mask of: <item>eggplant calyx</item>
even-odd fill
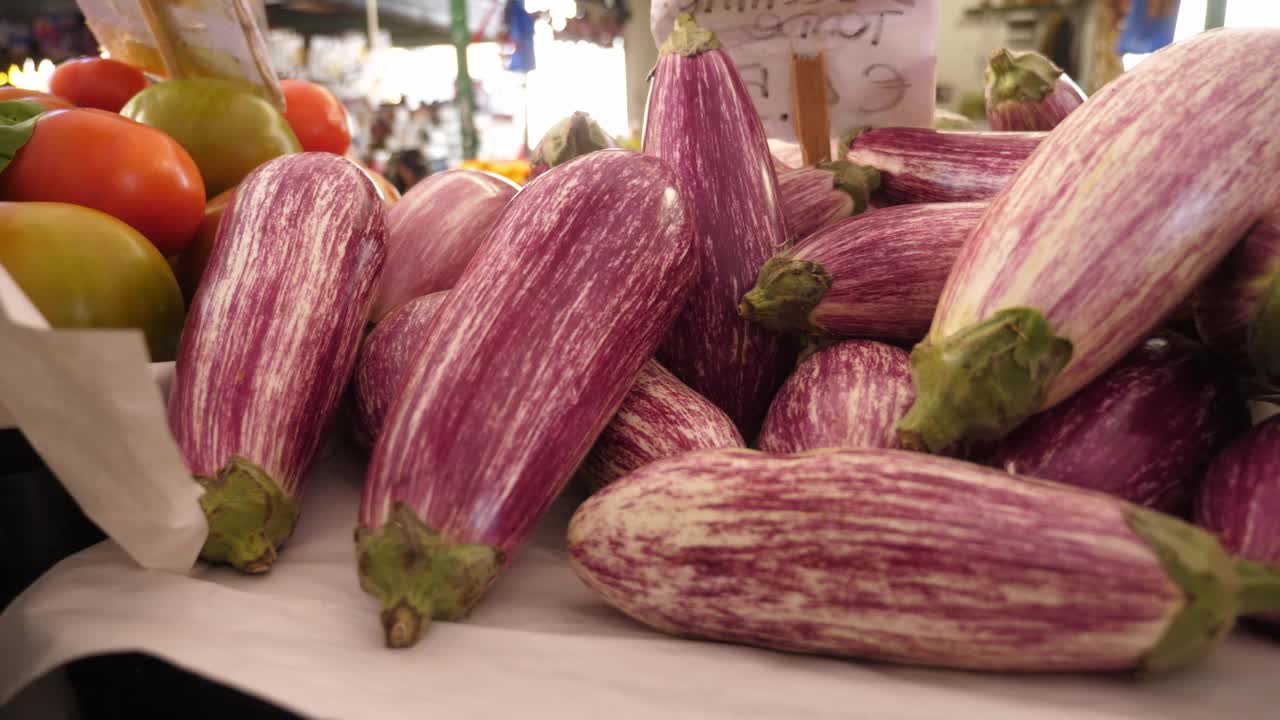
[[[985,73],[988,107],[1005,102],[1039,102],[1053,91],[1063,70],[1047,58],[1033,51],[1018,52],[998,48],[989,58]]]
[[[1239,611],[1243,616],[1261,613],[1271,613],[1280,611],[1280,566],[1271,565],[1255,562],[1238,557],[1234,563],[1237,578],[1239,582]]]
[[[776,332],[805,333],[821,334],[824,330],[811,321],[811,314],[832,285],[833,279],[821,264],[792,258],[785,255],[777,255],[767,261],[761,269],[756,285],[744,295],[737,309],[742,317]]]
[[[660,49],[660,55],[676,54],[688,57],[693,57],[703,53],[721,48],[721,44],[714,32],[697,24],[692,14],[688,13],[681,13],[676,17],[672,31]]]
[[[206,490],[199,500],[209,526],[209,533],[201,553],[202,558],[210,562],[228,564],[246,573],[265,573],[275,561],[279,549],[292,533],[299,513],[297,502],[291,497],[259,466],[243,457],[235,456],[211,478],[196,476],[195,480]]]
[[[880,188],[881,178],[879,171],[872,167],[845,160],[819,162],[817,167],[832,173],[834,187],[848,194],[853,199],[853,210],[851,215],[856,215],[866,210],[871,194]]]
[[[355,534],[357,548],[359,581],[362,589],[379,600],[382,608],[380,616],[388,648],[399,648],[413,646],[432,619],[451,621],[464,619],[495,577],[503,563],[503,555],[497,548],[478,544],[455,544],[444,539],[441,533],[425,525],[408,505],[397,502],[382,528],[357,527]]]
[[[1183,591],[1185,599],[1159,641],[1138,660],[1137,672],[1144,674],[1173,670],[1195,662],[1212,651],[1232,628],[1241,607],[1241,584],[1235,562],[1211,534],[1171,516],[1143,508],[1132,507],[1127,511],[1126,519],[1130,527],[1154,552],[1170,580]]]
[[[913,349],[911,359],[916,401],[897,427],[898,444],[907,449],[937,452],[960,440],[998,440],[1041,407],[1051,382],[1072,358],[1072,343],[1054,334],[1047,320],[1033,308],[1009,308],[994,313],[990,318],[937,341],[927,338]]]
[[[600,150],[616,147],[616,143],[586,112],[576,111],[566,118],[557,123],[547,132],[534,150],[531,164],[544,166],[549,169],[581,156]]]

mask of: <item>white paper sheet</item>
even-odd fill
[[[659,48],[669,34],[677,14],[690,11],[701,25],[714,31],[731,56],[754,101],[769,137],[792,141],[791,55],[824,53],[828,78],[828,107],[831,129],[836,137],[862,126],[908,126],[933,127],[939,0],[651,0],[651,30]]]
[[[208,531],[198,500],[203,490],[192,480],[168,429],[159,382],[166,384],[170,364],[151,367],[141,332],[133,330],[51,330],[4,268],[0,267],[0,405],[5,410],[0,427],[16,424],[86,514],[143,567],[186,573],[195,561]]]
[[[110,540],[65,560],[19,597],[0,618],[0,705],[37,677],[79,656],[136,649],[264,698],[305,716],[348,720],[422,718],[494,718],[727,719],[1010,720],[1123,719],[1249,720],[1275,717],[1276,678],[1280,676],[1280,643],[1237,631],[1212,658],[1186,671],[1144,682],[1112,677],[1004,676],[899,667],[802,656],[667,637],[631,621],[596,599],[574,576],[564,556],[564,529],[572,504],[562,499],[509,571],[466,623],[435,623],[418,647],[394,652],[383,647],[375,601],[357,588],[352,537],[362,470],[361,460],[342,450],[313,471],[297,532],[268,576],[247,576],[200,564],[190,577],[140,569]]]

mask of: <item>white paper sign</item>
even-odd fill
[[[935,98],[936,50],[938,26],[938,0],[652,0],[651,31],[660,47],[680,13],[692,12],[699,24],[714,31],[729,52],[759,111],[768,137],[792,140],[791,54],[824,54],[828,73],[828,103],[832,133],[838,136],[858,126],[932,126]]]

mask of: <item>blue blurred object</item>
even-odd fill
[[[524,0],[508,0],[504,13],[504,21],[509,39],[513,49],[507,60],[507,70],[514,72],[528,72],[536,68],[534,49],[534,19],[525,9]]]
[[[1148,14],[1149,0],[1132,0],[1129,12],[1125,19],[1123,29],[1117,44],[1117,53],[1123,55],[1128,53],[1141,54],[1150,53],[1170,44],[1173,40],[1180,2],[1171,3],[1165,14],[1154,18]]]

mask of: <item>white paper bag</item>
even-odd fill
[[[192,479],[169,431],[159,381],[167,382],[169,363],[152,368],[140,330],[52,330],[4,268],[0,267],[0,402],[7,422],[17,426],[86,514],[142,567],[184,573],[190,570],[204,542],[208,525],[197,501],[203,491]]]
[[[837,136],[862,126],[932,126],[935,101],[936,51],[939,13],[937,0],[651,0],[651,30],[659,47],[667,37],[678,13],[691,12],[699,24],[714,31],[731,56],[760,113],[768,137],[793,141],[790,61],[793,53],[808,55],[824,52],[828,76],[828,104],[832,132]]]

